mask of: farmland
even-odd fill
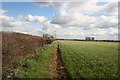
[[[69,73],[72,78],[117,78],[118,76],[118,43],[106,42],[91,42],[87,41],[89,42],[81,41],[59,41],[60,48],[61,52],[62,60],[64,64],[65,67]]]
[[[118,42],[106,42],[78,41],[57,40],[56,41],[48,40],[53,43],[49,43],[47,38],[29,35],[25,34],[17,33],[7,33],[3,32],[2,37],[3,42],[2,45],[2,56],[3,54],[2,61],[2,68],[3,73],[2,75],[3,79],[6,78],[57,78],[61,79],[70,78],[117,78],[118,76],[118,50],[120,50],[118,47]]]

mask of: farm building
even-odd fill
[[[86,42],[87,41],[92,41],[96,39],[93,37],[85,37]]]

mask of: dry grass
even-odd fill
[[[37,49],[41,47],[45,44],[51,43],[52,41],[42,37],[27,35],[28,34],[15,33],[11,33],[1,32],[2,34],[2,57],[3,55],[2,59],[3,73],[3,78],[6,77],[11,74],[13,75],[14,73],[14,67],[12,65],[17,63],[18,62],[23,58],[25,57],[28,58],[32,58],[32,57],[36,51]]]

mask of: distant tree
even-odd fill
[[[54,36],[52,36],[47,34],[43,34],[43,37],[51,40],[54,40]]]

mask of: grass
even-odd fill
[[[53,44],[49,45],[45,45],[42,49],[43,50],[40,49],[32,59],[25,59],[21,60],[20,65],[19,63],[19,67],[17,67],[17,73],[16,77],[19,78],[50,78],[50,74],[49,74],[52,64],[51,66],[52,55],[51,55],[53,47]]]
[[[13,32],[0,32],[2,35],[2,78],[4,79],[6,78],[14,75],[14,67],[18,66],[17,65],[17,63],[19,63],[21,59],[25,58],[29,58],[33,56],[34,56],[34,52],[35,52],[41,47],[46,44],[50,44],[48,43],[52,42],[50,39],[42,37],[35,36],[26,34],[19,33]]]
[[[118,76],[118,43],[108,42],[92,42],[76,41],[59,41],[60,47],[60,48],[62,55],[63,62],[71,77],[74,78],[117,78]]]

